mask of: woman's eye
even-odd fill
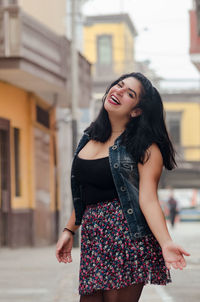
[[[134,95],[130,93],[127,94],[132,98],[134,98]]]
[[[120,83],[118,83],[117,86],[122,87],[122,84]]]

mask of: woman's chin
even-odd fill
[[[116,105],[109,103],[107,100],[104,104],[104,106],[105,110],[109,113],[110,112],[116,112],[117,113],[118,112],[119,114],[118,106],[120,105]]]

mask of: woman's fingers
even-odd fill
[[[59,240],[56,246],[56,257],[59,262],[61,262],[62,256],[62,251],[63,247],[61,243],[60,242]]]
[[[66,255],[67,262],[70,263],[72,262],[71,252],[67,252]]]
[[[183,270],[183,267],[180,261],[178,262],[177,263],[177,268],[181,270]]]
[[[186,262],[183,256],[180,261],[182,266],[185,267],[186,266]]]
[[[165,262],[165,264],[168,270],[169,269],[170,271],[171,268],[171,264],[169,262]]]
[[[174,269],[178,269],[183,270],[184,267],[186,267],[186,262],[184,258],[185,257],[181,257],[181,259],[176,261],[171,262],[167,262],[165,263],[167,268],[170,269],[171,269],[172,266]]]
[[[182,255],[180,259],[177,261],[176,262],[177,265],[179,269],[181,269],[182,270],[185,266],[186,268],[186,262],[183,255]]]
[[[190,256],[190,253],[189,253],[183,249],[183,248],[179,246],[179,249],[180,253],[181,253],[186,256]]]
[[[172,245],[171,250],[166,248],[165,252],[166,264],[166,265],[169,270],[172,266],[175,269],[180,269],[182,270],[185,266],[186,268],[186,261],[184,257],[185,256],[190,256],[190,253],[189,253],[182,248],[181,246],[175,245],[174,246],[174,247]],[[175,249],[173,248],[175,247]]]
[[[62,249],[63,248],[57,248],[56,251],[56,257],[59,262],[63,262],[64,260],[64,255]]]
[[[71,252],[72,246],[72,241],[70,241],[70,238],[64,238],[60,237],[62,238],[57,242],[56,249],[56,257],[59,262],[68,263],[72,262]]]
[[[178,269],[178,267],[177,262],[172,262],[172,266],[174,269]]]
[[[61,253],[60,249],[57,248],[56,251],[56,257],[59,262],[61,262]]]
[[[61,251],[59,253],[58,251],[58,256],[57,258],[59,262],[67,263],[71,263],[72,261],[71,252]],[[57,256],[57,252],[56,250],[56,254]]]

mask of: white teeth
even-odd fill
[[[113,96],[111,96],[112,100],[116,102],[118,104],[119,104],[118,100]]]

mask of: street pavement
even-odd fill
[[[0,302],[79,302],[78,287],[79,267],[80,249],[74,248],[72,252],[73,262],[69,264],[58,263],[55,254],[55,246],[39,248],[22,248],[16,249],[0,248]],[[162,286],[148,285],[144,288],[140,302],[200,302],[200,291],[199,287],[200,281],[200,223],[178,223],[173,230],[169,228],[171,234],[175,241],[191,253],[191,255],[188,259],[188,265],[183,271],[175,270],[171,270],[173,283],[166,286]]]

